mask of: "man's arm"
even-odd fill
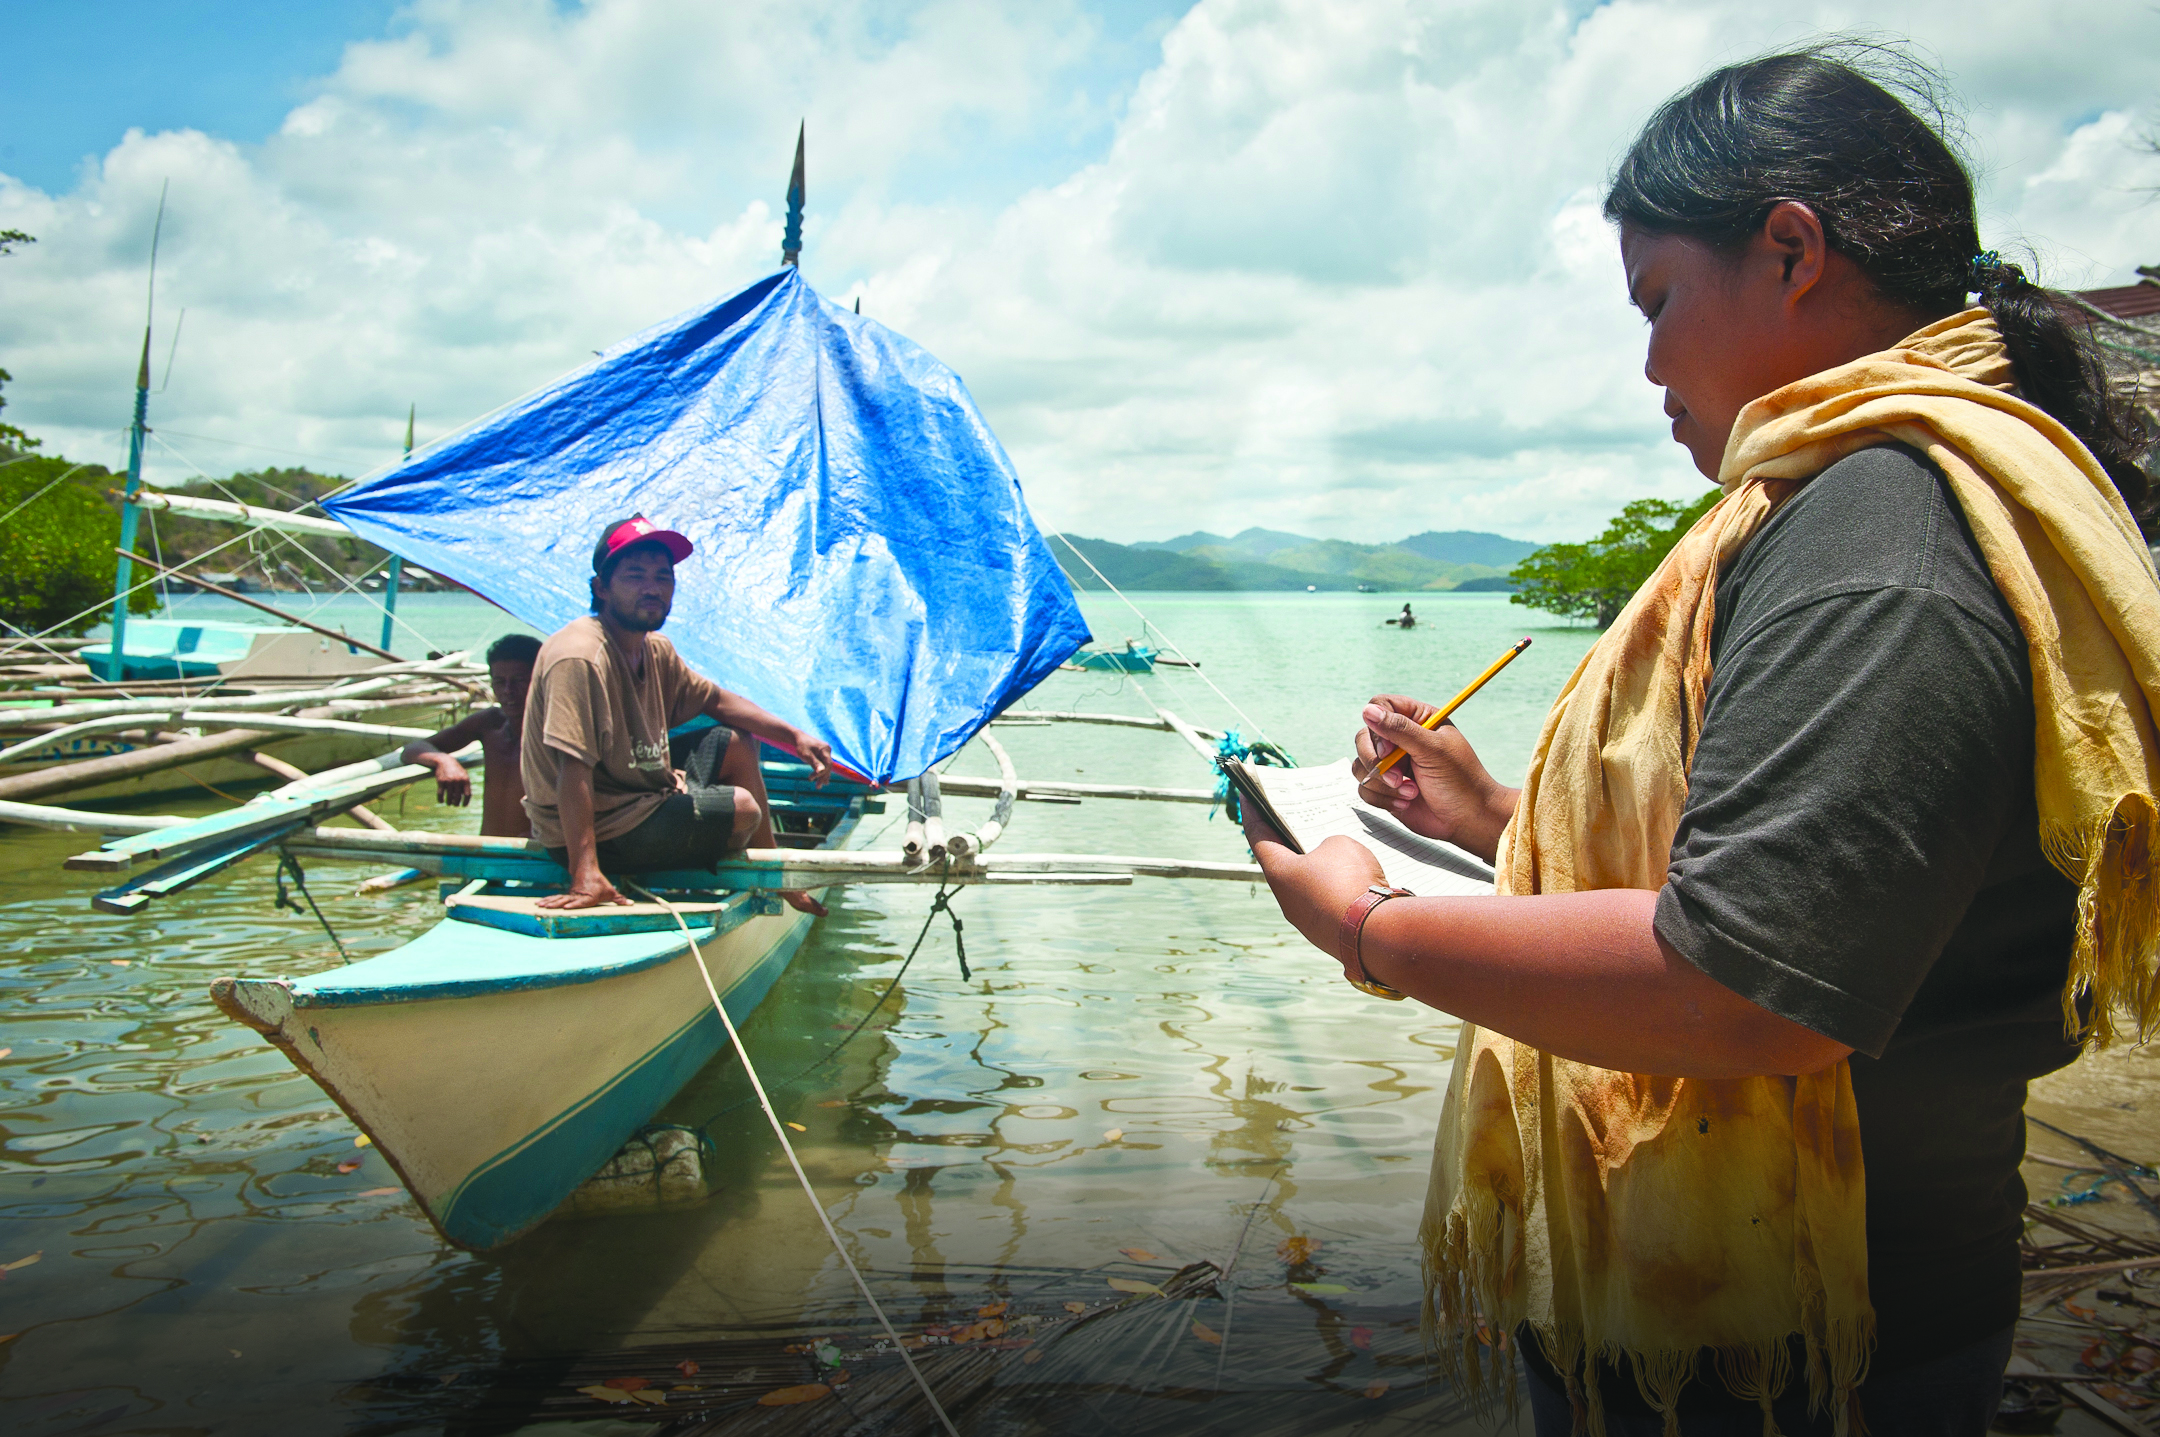
[[[788,723],[748,700],[714,685],[713,694],[700,712],[728,727],[791,750],[810,764],[815,782],[821,787],[831,774],[830,746],[806,731]]]
[[[540,899],[536,906],[545,908],[574,909],[630,903],[606,878],[598,865],[594,821],[593,767],[568,754],[556,751],[558,762],[557,785],[557,811],[564,838],[571,883],[567,892]]]
[[[429,737],[412,741],[401,751],[403,762],[429,767],[434,773],[438,787],[437,801],[454,806],[464,806],[471,801],[470,773],[453,755],[479,738],[489,726],[489,715],[499,716],[501,710],[492,707],[475,711],[451,726]]]

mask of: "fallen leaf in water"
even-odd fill
[[[372,1138],[368,1135],[363,1133],[355,1136],[353,1143],[354,1148],[364,1148],[372,1145]]]
[[[1374,1340],[1374,1334],[1370,1328],[1359,1326],[1351,1328],[1350,1335],[1350,1340],[1353,1347],[1363,1350],[1370,1350]]]
[[[991,1318],[1003,1316],[1008,1311],[1009,1303],[1005,1301],[998,1301],[979,1308],[977,1314],[978,1318]]]
[[[636,1400],[629,1392],[603,1385],[592,1385],[577,1389],[580,1393],[606,1402],[618,1404],[630,1404]]]
[[[643,1389],[630,1394],[635,1401],[649,1405],[666,1405],[666,1393],[657,1389]]]
[[[1302,1282],[1288,1284],[1293,1289],[1313,1295],[1335,1295],[1348,1293],[1350,1289],[1344,1285],[1318,1282]]]
[[[2062,1305],[2065,1311],[2074,1317],[2087,1321],[2092,1321],[2096,1319],[2097,1315],[2093,1309],[2065,1300]]]
[[[991,1318],[957,1329],[951,1333],[951,1341],[956,1344],[963,1344],[1003,1335],[1007,1325],[1002,1319]]]
[[[797,1132],[807,1132],[806,1126],[789,1120],[785,1125],[789,1128]]]
[[[1276,1249],[1278,1258],[1286,1264],[1294,1267],[1309,1262],[1322,1243],[1302,1235],[1295,1235],[1284,1240]]]
[[[1194,1336],[1211,1345],[1221,1346],[1223,1341],[1222,1335],[1202,1322],[1195,1320],[1191,1325],[1191,1330]]]
[[[0,1058],[5,1058],[12,1053],[12,1047],[0,1047]]]
[[[697,1384],[678,1384],[669,1390],[676,1392],[698,1392],[706,1390],[704,1386]]]
[[[42,1249],[26,1257],[4,1264],[0,1264],[0,1273],[15,1271],[32,1265],[40,1261],[42,1256]]]
[[[822,1382],[787,1387],[768,1392],[758,1398],[758,1405],[772,1407],[803,1404],[823,1399],[831,1394],[831,1388]]]
[[[115,959],[109,961],[112,966],[118,966],[122,967],[131,966],[131,960]]]
[[[1039,1362],[1044,1354],[1042,1349],[1037,1348],[1027,1351],[1021,1360],[1026,1365],[1033,1365]]]
[[[2118,1370],[2138,1373],[2149,1372],[2160,1366],[2160,1351],[2150,1346],[2139,1345],[2130,1347],[2117,1362]]]
[[[451,1372],[438,1377],[439,1385],[446,1386],[454,1384],[464,1374],[461,1372]]]
[[[2115,1383],[2099,1383],[2094,1390],[2097,1395],[2118,1407],[2134,1411],[2150,1407],[2154,1401],[2152,1397]]]
[[[828,1376],[827,1381],[834,1388],[844,1385],[850,1381],[851,1375],[847,1370],[841,1369],[834,1372]]]
[[[1154,1284],[1142,1280],[1126,1278],[1110,1278],[1107,1283],[1114,1289],[1131,1294],[1152,1294],[1158,1296],[1165,1296],[1161,1289]]]
[[[1104,1132],[1103,1136],[1107,1141],[1115,1143],[1121,1140],[1123,1136],[1122,1128],[1112,1128]]]
[[[606,1379],[602,1385],[619,1390],[634,1392],[652,1385],[649,1379],[634,1376]]]
[[[0,1334],[0,1344],[11,1342],[22,1334],[17,1333],[10,1333],[6,1334]]]
[[[340,1175],[349,1174],[357,1170],[362,1164],[357,1160],[349,1160],[336,1164],[336,1170]]]
[[[1139,1263],[1148,1263],[1160,1260],[1157,1254],[1142,1248],[1120,1248],[1121,1254],[1133,1261]]]
[[[1390,1389],[1390,1383],[1386,1380],[1380,1379],[1372,1382],[1363,1390],[1363,1396],[1368,1399],[1378,1399],[1384,1397]]]
[[[243,1355],[241,1351],[237,1349],[229,1349],[231,1356],[236,1359],[240,1358]]]
[[[676,1369],[686,1377],[695,1376],[702,1370],[700,1364],[693,1359],[686,1359],[676,1364]]]
[[[1088,1304],[1077,1301],[1067,1301],[1063,1305],[1067,1312],[1073,1314],[1080,1314],[1087,1310]]]
[[[363,1191],[356,1195],[366,1198],[400,1195],[404,1189],[392,1186],[374,1188]]]

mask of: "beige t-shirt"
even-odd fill
[[[536,660],[527,706],[522,748],[523,801],[537,840],[552,849],[566,846],[559,819],[557,773],[561,754],[593,765],[595,841],[604,841],[631,831],[651,815],[678,784],[669,760],[668,729],[696,717],[721,693],[717,686],[690,670],[665,638],[648,634],[642,671],[634,677],[595,616],[576,620],[545,641]]]

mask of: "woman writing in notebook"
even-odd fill
[[[1927,101],[1929,78],[1876,53],[1815,49],[1721,69],[1659,110],[1624,157],[1605,203],[1674,438],[1725,491],[1589,653],[1550,713],[1522,788],[1499,783],[1451,725],[1425,732],[1418,700],[1377,697],[1356,740],[1365,798],[1495,863],[1495,897],[1391,896],[1369,853],[1337,838],[1300,857],[1256,827],[1253,844],[1287,917],[1368,992],[1412,998],[1465,1019],[1439,1132],[1422,1241],[1443,1346],[1472,1382],[1503,1377],[1520,1351],[1540,1434],[1769,1432],[1983,1434],[1998,1398],[2018,1308],[2025,1083],[2072,1060],[2080,1042],[2138,1037],[2160,1026],[2154,843],[2160,595],[2141,536],[2152,429],[2108,392],[2093,351],[2053,298],[1979,245],[1969,177],[1937,131],[1891,90]]]

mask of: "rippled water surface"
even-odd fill
[[[217,1014],[205,991],[217,976],[307,974],[341,961],[315,919],[273,908],[272,863],[259,858],[131,919],[91,911],[96,877],[59,866],[93,839],[6,829],[0,877],[0,1264],[39,1257],[1,1275],[0,1420],[13,1432],[478,1431],[469,1394],[507,1367],[842,1315],[857,1301],[730,1057],[715,1061],[663,1115],[713,1137],[718,1195],[691,1211],[560,1221],[496,1255],[465,1255],[441,1242],[332,1103],[264,1041]],[[1104,1296],[1104,1273],[1156,1274],[1200,1258],[1237,1263],[1238,1323],[1267,1337],[1275,1384],[1357,1418],[1368,1391],[1415,1368],[1416,1227],[1452,1020],[1358,995],[1247,884],[1138,881],[1132,887],[968,889],[955,899],[972,977],[962,978],[948,921],[939,917],[883,1011],[833,1062],[790,1084],[851,1028],[894,976],[930,911],[927,888],[847,890],[745,1032],[833,1221],[899,1321],[918,1324],[998,1295]],[[1148,595],[1139,600],[1265,732],[1309,763],[1340,756],[1363,698],[1380,690],[1444,698],[1526,630],[1538,643],[1459,717],[1499,774],[1519,776],[1543,711],[1591,639],[1487,595],[1414,597],[1425,623],[1408,634],[1381,626],[1399,595]],[[1006,848],[1242,859],[1235,830],[1199,806],[1020,804]],[[997,730],[1023,777],[1190,787],[1208,782],[1198,758],[1168,734],[1065,725]],[[369,866],[314,863],[308,877],[339,937],[357,957],[396,947],[436,921],[433,886],[356,896]],[[1056,675],[1025,704],[1143,714],[1152,699],[1209,728],[1241,721],[1192,674]],[[501,629],[500,615],[463,596],[408,596],[402,612],[438,647],[464,646]],[[400,826],[461,828],[474,821],[412,790],[383,809]],[[597,1403],[533,1416],[550,1430],[628,1431]],[[1086,598],[1090,622],[1109,644],[1141,629],[1116,600]],[[1294,1273],[1277,1254],[1292,1236],[1318,1245]],[[505,1083],[544,1054],[500,1053]],[[183,798],[153,810],[206,813],[217,803]],[[978,746],[953,771],[996,772]],[[963,818],[988,802],[947,800]]]

